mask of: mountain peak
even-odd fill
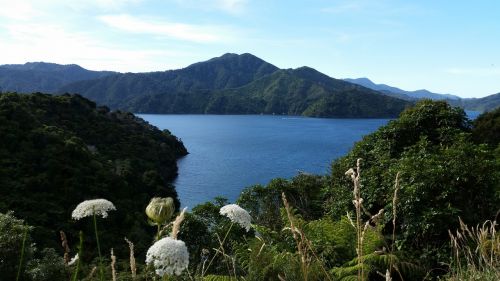
[[[214,74],[214,69],[218,69],[219,72],[223,69],[229,73],[245,73],[245,75],[250,75],[254,78],[269,74],[277,70],[277,67],[249,53],[238,54],[232,53],[226,53],[219,57],[215,57],[206,61],[195,63],[183,69],[185,71],[204,72],[208,74],[210,73]]]
[[[221,56],[210,59],[206,62],[214,61],[225,60],[238,60],[253,61],[261,63],[267,63],[267,62],[260,58],[250,53],[244,53],[240,54],[232,53],[226,53]]]

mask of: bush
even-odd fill
[[[16,280],[17,273],[18,271],[24,237],[26,236],[23,263],[23,270],[26,265],[26,261],[31,259],[34,250],[32,244],[30,233],[33,229],[32,227],[25,225],[24,221],[14,217],[13,212],[9,212],[5,214],[0,213],[0,280]]]

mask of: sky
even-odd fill
[[[0,64],[21,64],[26,62],[41,61],[65,64],[78,64],[90,70],[111,70],[123,72],[144,72],[177,69],[227,53],[251,53],[281,68],[312,67],[334,78],[352,78],[367,77],[377,83],[382,83],[408,90],[427,89],[434,92],[454,94],[463,97],[482,97],[500,92],[500,0],[422,0],[418,1],[388,0],[261,0],[0,0]]]

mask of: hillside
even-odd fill
[[[500,107],[500,93],[495,94],[491,95],[481,98],[472,98],[462,99],[457,101],[453,100],[448,102],[453,105],[462,107],[468,110],[480,111],[482,112],[487,111],[491,111],[495,109]]]
[[[457,100],[461,98],[455,95],[434,93],[424,89],[413,91],[406,91],[396,87],[391,86],[384,84],[376,84],[367,78],[360,78],[352,79],[348,78],[343,80],[363,86],[383,93],[387,95],[407,100],[429,99],[436,100],[445,100],[443,99]]]
[[[214,90],[240,87],[277,70],[278,68],[250,54],[227,54],[204,62],[196,63],[182,69],[159,72],[118,74],[94,80],[77,82],[62,87],[59,92],[65,92],[78,93],[101,104],[105,104],[113,108],[128,108],[138,112],[135,108],[122,106],[127,100],[149,95],[174,95],[178,93],[192,93],[201,90]],[[188,100],[192,103],[196,103],[196,100]]]
[[[105,107],[96,107],[95,103],[76,95],[53,96],[39,93],[25,95],[5,93],[0,95],[0,187],[0,212],[14,211],[16,215],[35,227],[36,241],[39,245],[58,248],[59,229],[72,234],[69,238],[74,240],[79,228],[91,234],[90,225],[70,220],[72,211],[78,203],[84,200],[98,198],[105,198],[113,202],[118,210],[110,215],[116,219],[105,227],[111,236],[120,233],[121,240],[125,235],[131,239],[144,239],[146,244],[151,234],[146,232],[149,228],[144,221],[144,209],[152,196],[172,196],[179,206],[175,189],[171,183],[177,174],[176,159],[188,153],[182,143],[168,131],[161,131],[130,113],[117,111],[112,112]],[[138,245],[139,252],[144,249],[145,245]]]
[[[243,96],[249,98],[250,102],[241,102],[235,105],[242,107],[246,104],[254,105],[254,108],[246,108],[249,112],[273,114],[303,115],[317,117],[355,117],[359,118],[382,117],[395,117],[409,104],[400,100],[380,95],[374,91],[345,82],[341,80],[331,78],[311,68],[303,67],[298,69],[286,70],[281,70],[270,75],[238,89],[231,89],[222,91],[215,94],[208,107],[206,112],[215,113],[230,111],[232,104],[228,102],[228,97],[233,97],[234,101]]]
[[[282,114],[324,117],[347,117],[352,118],[375,117],[395,117],[410,103],[397,99],[383,96],[372,90],[330,77],[308,67],[293,69],[280,69],[250,54],[226,54],[220,57],[191,65],[183,69],[160,72],[134,74],[130,73],[110,76],[94,80],[77,82],[61,88],[61,92],[79,93],[99,103],[133,112],[144,113],[254,114]]]
[[[9,92],[31,93],[35,92],[56,93],[59,88],[66,84],[82,80],[94,79],[103,77],[109,75],[114,74],[114,72],[104,71],[91,71],[74,64],[68,65],[63,65],[51,63],[37,62],[31,62],[24,64],[0,65],[0,91]]]
[[[499,280],[497,221],[483,222],[497,217],[500,199],[498,130],[499,110],[484,114],[471,123],[465,112],[442,101],[423,100],[357,143],[348,154],[332,162],[330,175],[299,174],[291,179],[276,178],[267,184],[247,187],[234,205],[221,197],[193,207],[188,213],[178,216],[184,218],[177,234],[168,234],[169,220],[162,224],[167,230],[154,239],[139,201],[146,199],[152,186],[165,191],[155,180],[154,172],[139,173],[136,163],[151,163],[158,150],[169,148],[175,156],[185,154],[181,144],[167,132],[162,133],[130,114],[118,112],[112,113],[79,96],[63,96],[2,94],[0,98],[0,127],[5,134],[0,135],[0,197],[0,264],[1,280],[15,280],[18,267],[25,281],[67,280],[68,275],[78,277],[102,274],[104,280],[112,280],[118,271],[116,280],[151,280],[162,274],[157,265],[144,258],[146,248],[155,252],[158,245],[175,239],[182,247],[183,255],[170,252],[176,245],[160,248],[168,259],[183,259],[179,280],[230,280],[235,275],[242,280],[386,280],[381,272],[398,280],[467,280],[471,279],[448,277],[459,275],[484,277],[473,280]],[[91,220],[70,221],[68,211],[73,210],[77,198],[92,198],[96,193],[114,202],[118,210],[98,221],[102,252],[108,257],[111,247],[118,262],[99,263]],[[64,263],[57,233],[61,228],[68,234],[72,257],[76,251],[78,229],[83,229],[84,245],[77,266]],[[487,261],[480,267],[464,266],[465,272],[456,271],[455,257],[464,254]],[[107,157],[116,153],[129,154],[137,160],[113,161]],[[134,260],[125,247],[124,235],[135,243]],[[130,147],[102,146],[110,135],[113,143],[130,144]],[[25,267],[18,266],[18,259],[24,253]],[[309,69],[302,69],[294,75],[309,75]],[[101,140],[90,138],[96,134],[106,136]],[[77,122],[83,124],[81,129],[72,126]],[[461,238],[450,240],[450,233]],[[87,121],[97,124],[89,129]],[[137,271],[130,270],[129,261]],[[47,245],[54,249],[41,249]]]

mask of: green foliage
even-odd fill
[[[227,199],[221,197],[217,197],[211,202],[207,202],[194,207],[191,214],[187,216],[185,224],[183,223],[179,237],[181,240],[185,241],[190,251],[189,251],[194,264],[192,264],[193,271],[201,273],[202,261],[212,257],[216,253],[215,249],[219,249],[220,243],[227,234],[226,242],[224,244],[225,253],[230,256],[234,254],[235,247],[247,240],[248,237],[254,236],[253,229],[248,232],[237,224],[232,224],[227,217],[220,215],[220,208],[228,204]],[[209,269],[208,274],[222,275],[228,273],[224,257],[217,255]],[[203,254],[203,249],[208,250],[208,254]],[[208,266],[208,262],[204,265]]]
[[[38,256],[40,256],[29,261],[28,266],[27,273],[29,276],[30,280],[37,281],[44,281],[63,280],[67,279],[68,275],[67,270],[64,264],[63,258],[59,255],[56,252],[53,248],[44,248]]]
[[[23,241],[26,231],[28,232],[24,250],[23,268],[20,272],[24,272],[24,267],[27,265],[25,261],[31,259],[34,249],[31,245],[32,243],[30,232],[32,232],[33,227],[26,225],[24,221],[16,218],[11,211],[5,214],[1,213],[0,214],[0,280],[16,280],[17,273],[19,268],[19,263],[21,255]],[[23,278],[23,273],[21,276],[21,281]]]
[[[426,273],[424,268],[412,263],[403,261],[396,255],[380,252],[373,252],[373,253],[362,256],[363,261],[362,265],[358,264],[358,258],[355,258],[340,267],[335,267],[331,269],[332,274],[339,280],[358,280],[358,270],[362,267],[367,274],[367,280],[382,280],[380,274],[384,274],[388,269],[393,280],[422,280]],[[392,265],[392,270],[390,270]]]
[[[480,115],[473,123],[474,127],[472,132],[474,141],[477,143],[483,143],[488,144],[494,147],[500,143],[500,107],[495,110]]]
[[[328,280],[323,271],[321,266],[322,261],[318,260],[309,261],[309,264],[304,273],[298,253],[281,249],[271,241],[266,242],[260,238],[253,238],[239,248],[236,256],[241,264],[246,273],[245,279],[254,281],[265,280],[304,280],[306,275],[308,280]]]
[[[203,278],[203,281],[236,281],[237,279],[233,277],[229,276],[221,275],[208,275]]]
[[[499,178],[493,171],[498,171],[499,167],[490,151],[483,146],[477,146],[462,138],[445,149],[439,149],[432,147],[425,140],[403,153],[397,164],[392,168],[400,172],[401,185],[400,200],[405,204],[401,204],[398,210],[399,221],[405,242],[415,248],[422,248],[433,243],[436,248],[444,241],[448,240],[448,229],[455,229],[457,225],[457,218],[461,217],[465,222],[470,223],[480,221],[495,215],[498,207],[499,198],[495,196],[496,191],[500,186],[498,182]]]
[[[362,158],[361,196],[364,200],[364,205],[370,213],[375,213],[380,209],[385,209],[387,222],[385,234],[392,233],[392,203],[394,180],[397,172],[400,172],[400,191],[398,196],[396,233],[399,247],[404,247],[418,257],[424,258],[429,265],[436,266],[438,260],[444,260],[448,255],[448,229],[454,229],[458,226],[456,217],[460,216],[468,223],[483,221],[494,216],[500,201],[499,194],[499,173],[500,169],[497,152],[483,145],[476,145],[471,140],[471,126],[462,109],[450,107],[446,102],[423,100],[414,107],[403,112],[399,119],[394,120],[374,133],[363,138],[348,155],[335,161],[332,165],[331,188],[326,194],[325,207],[332,217],[337,218],[352,208],[351,184],[349,179],[342,174],[355,164],[357,158]]]
[[[41,94],[24,95],[12,94],[0,94],[0,187],[0,212],[11,210],[35,227],[32,238],[43,247],[59,248],[59,230],[65,231],[71,244],[76,244],[78,229],[83,229],[86,234],[92,233],[91,224],[86,220],[71,222],[71,213],[77,204],[86,199],[105,198],[113,202],[118,210],[111,214],[102,237],[106,252],[114,238],[128,236],[132,241],[139,241],[136,247],[138,253],[142,253],[149,243],[149,238],[153,230],[146,225],[144,209],[152,196],[173,197],[179,207],[175,189],[170,183],[177,173],[176,159],[187,153],[181,142],[167,131],[160,131],[132,114],[123,112],[111,112],[106,108],[98,107],[92,102],[76,95],[53,96]],[[85,240],[90,245],[94,245],[91,234]],[[116,251],[127,250],[124,245]]]
[[[255,185],[244,190],[237,202],[253,216],[252,229],[249,233],[220,214],[220,208],[228,203],[224,197],[194,207],[186,216],[178,237],[185,242],[190,254],[189,274],[164,279],[172,280],[220,280],[358,280],[358,271],[362,268],[366,280],[382,280],[387,269],[394,280],[422,280],[428,271],[431,278],[447,269],[441,263],[450,263],[448,230],[462,228],[461,236],[465,250],[456,257],[468,257],[467,268],[453,268],[451,278],[490,278],[497,273],[487,264],[470,267],[479,258],[497,263],[498,246],[497,224],[493,223],[469,230],[457,221],[459,216],[465,223],[476,223],[494,216],[500,203],[500,148],[494,135],[488,135],[498,124],[497,112],[485,115],[471,126],[462,110],[448,106],[445,102],[422,101],[385,126],[356,144],[349,154],[333,163],[330,177],[300,174],[290,180],[274,179],[267,186]],[[56,230],[66,229],[74,251],[76,228],[91,233],[91,224],[85,221],[70,222],[70,212],[79,201],[96,196],[109,198],[119,210],[111,213],[100,236],[116,249],[118,280],[132,280],[126,260],[128,249],[122,239],[125,235],[135,242],[138,272],[137,280],[151,280],[155,272],[143,264],[143,250],[151,245],[154,229],[145,225],[144,209],[151,196],[175,196],[175,191],[167,182],[175,176],[175,159],[187,152],[171,133],[156,130],[129,114],[120,112],[112,113],[78,96],[51,97],[39,94],[22,96],[8,94],[0,96],[0,126],[5,134],[0,135],[0,195],[7,200],[0,201],[0,211],[13,209],[37,228],[29,227],[9,213],[0,216],[0,273],[12,278],[16,274],[24,230],[28,230],[28,246],[34,240],[57,244]],[[22,272],[25,280],[61,280],[70,277],[60,255],[52,249],[38,250],[30,245],[25,251],[26,265]],[[362,255],[358,256],[358,229],[348,216],[354,216],[352,182],[344,173],[359,157],[363,158],[361,166],[362,228]],[[87,276],[96,263],[93,236],[86,234],[81,276]],[[394,180],[396,173],[400,173],[398,195],[393,206]],[[392,224],[394,207],[396,212],[396,240],[392,242]],[[381,209],[385,209],[385,217],[378,221],[371,217]],[[217,252],[225,235],[224,256]],[[301,75],[315,76],[309,69],[300,69]],[[209,262],[211,266],[203,276],[202,271]],[[288,204],[283,204],[282,193],[286,196]],[[104,276],[112,276],[108,266]]]
[[[238,198],[237,203],[245,209],[249,211],[253,218],[253,222],[259,225],[267,227],[273,230],[279,230],[283,227],[281,218],[280,209],[283,206],[281,194],[284,192],[289,201],[304,218],[309,219],[315,219],[321,217],[322,213],[322,191],[327,185],[325,178],[321,176],[305,174],[300,174],[289,180],[277,178],[273,180],[266,186],[257,185],[249,187],[243,190]]]
[[[26,238],[24,250],[23,259],[19,280],[40,281],[62,280],[67,278],[67,272],[62,257],[58,255],[54,249],[50,248],[46,248],[39,252],[32,240],[33,227],[25,224],[23,220],[17,219],[11,211],[5,214],[0,213],[0,280],[15,280],[18,272],[24,236],[26,231]]]

